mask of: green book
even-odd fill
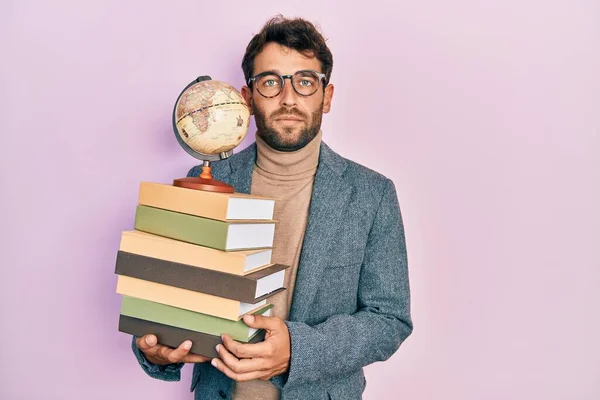
[[[121,315],[132,317],[153,322],[217,336],[225,333],[231,336],[235,340],[243,342],[248,342],[258,333],[258,329],[248,327],[242,320],[237,321],[233,321],[188,310],[128,296],[123,296],[122,300]],[[269,316],[273,305],[268,304],[252,314]]]
[[[221,221],[143,205],[137,205],[135,220],[135,229],[141,231],[210,248],[226,251],[234,251],[267,248],[271,248],[273,244],[275,225],[275,221]]]

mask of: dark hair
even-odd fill
[[[333,65],[333,56],[326,44],[326,40],[312,23],[301,18],[289,19],[279,15],[267,21],[259,33],[252,38],[247,47],[242,62],[242,67],[246,84],[251,76],[252,78],[255,57],[260,53],[266,44],[274,42],[300,52],[308,57],[316,57],[321,63],[322,72],[326,75],[326,83],[329,83]]]

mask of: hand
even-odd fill
[[[158,365],[164,365],[182,362],[187,363],[202,363],[210,360],[210,358],[194,354],[188,354],[193,342],[188,340],[184,341],[178,348],[174,349],[170,347],[158,344],[156,336],[151,334],[136,339],[136,345],[144,354],[149,361]]]
[[[281,374],[287,371],[289,367],[291,349],[290,348],[290,335],[286,324],[280,318],[257,315],[245,315],[244,322],[251,328],[265,329],[267,331],[263,342],[251,344],[237,342],[227,335],[222,335],[223,345],[219,344],[217,348],[220,358],[214,358],[211,363],[215,367],[233,380],[240,382],[256,379],[267,380],[274,376]]]

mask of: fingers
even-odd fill
[[[248,314],[243,317],[244,323],[250,327],[260,329],[264,329],[268,331],[278,331],[282,330],[282,324],[285,325],[285,323],[279,318],[260,315],[254,315]]]
[[[218,344],[217,349],[219,355],[222,359],[215,358],[210,362],[213,366],[230,378],[238,382],[242,382],[260,378],[267,373],[254,367],[250,367],[251,364],[256,364],[257,360],[247,359],[239,360],[229,353],[225,347]]]
[[[187,356],[192,346],[192,341],[187,340],[182,343],[175,349],[170,348],[166,346],[162,346],[162,348],[158,350],[157,354],[166,361],[171,363],[175,363],[182,362],[183,357]]]
[[[243,382],[252,380],[256,379],[260,379],[266,374],[262,371],[254,371],[252,372],[239,374],[234,372],[229,368],[221,361],[216,358],[212,360],[212,365],[227,376],[232,379],[238,382]]]
[[[199,363],[209,361],[211,358],[189,353],[192,345],[192,342],[188,340],[181,343],[179,347],[175,349],[164,345],[158,344],[156,336],[151,334],[149,334],[136,339],[136,345],[146,356],[153,363],[162,365],[181,362],[192,363]]]
[[[279,364],[274,363],[275,349],[274,340],[265,341],[251,344],[237,342],[227,335],[222,335],[222,344],[216,346],[220,358],[213,359],[211,364],[230,378],[240,382],[255,379],[259,379],[266,380],[275,375],[280,371],[287,369],[285,362],[280,363],[283,368],[275,366]],[[281,334],[276,337],[283,337]]]
[[[266,366],[267,360],[263,358],[246,358],[240,359],[232,354],[225,346],[221,345],[217,345],[216,349],[223,364],[233,372],[239,374],[248,373],[248,372],[264,370]]]
[[[211,358],[195,354],[189,354],[184,357],[183,356],[182,362],[187,363],[203,363],[211,360]]]
[[[138,338],[136,340],[136,345],[140,350],[145,351],[149,350],[157,344],[157,337],[151,334],[148,334]]]
[[[145,355],[148,360],[156,364],[165,365],[165,360],[159,357],[156,357],[157,352],[164,346],[158,344],[156,336],[151,334],[149,334],[142,337],[136,339],[136,345]]]
[[[241,343],[234,340],[228,335],[222,335],[222,340],[223,344],[227,349],[238,358],[270,357],[272,354],[272,348],[271,344],[265,341],[256,343]]]

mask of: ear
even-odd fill
[[[243,86],[241,89],[241,93],[245,100],[248,106],[250,111],[250,115],[253,115],[252,98],[252,93],[251,89],[247,86]]]
[[[324,98],[323,109],[323,113],[327,113],[329,112],[331,108],[331,104],[334,92],[334,85],[332,84],[328,84],[325,89]]]

